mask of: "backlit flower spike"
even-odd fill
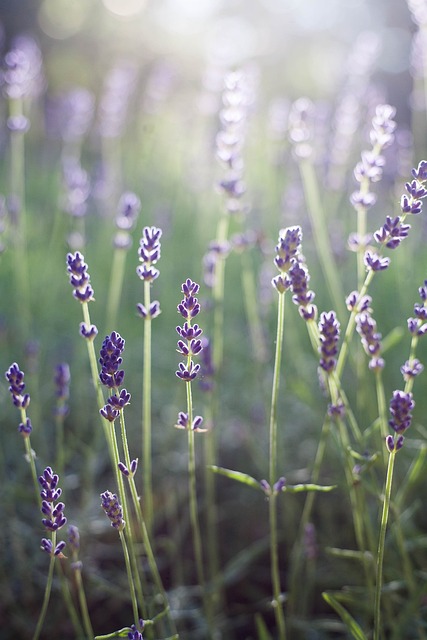
[[[71,253],[67,253],[67,271],[69,275],[69,281],[73,289],[73,295],[80,303],[94,301],[94,292],[90,282],[90,277],[87,271],[88,267],[84,260],[84,256],[78,251],[73,254]]]
[[[338,344],[340,333],[340,324],[334,311],[321,313],[318,327],[320,344],[319,348],[320,358],[320,367],[328,374],[332,373],[336,364],[336,357],[338,353]]]
[[[383,359],[381,356],[382,346],[381,342],[382,336],[377,330],[377,325],[369,310],[366,310],[356,315],[356,329],[360,336],[362,345],[366,354],[370,357],[369,368],[374,371],[377,371],[383,368],[385,364]]]
[[[301,227],[297,225],[280,230],[278,243],[276,246],[276,254],[274,262],[280,274],[272,279],[272,285],[277,289],[278,293],[283,293],[289,289],[291,285],[291,279],[289,275],[290,269],[298,259],[301,250],[302,234]]]
[[[416,215],[421,213],[423,204],[422,200],[427,196],[427,180],[426,161],[421,161],[416,169],[412,170],[413,179],[405,184],[405,189],[406,193],[402,195],[400,202],[401,215],[395,217],[387,216],[384,225],[374,233],[374,237],[377,243],[391,249],[397,248],[400,244],[408,235],[411,225],[403,223],[407,215]]]
[[[302,261],[296,261],[290,269],[289,274],[291,281],[292,300],[298,307],[299,312],[302,318],[307,321],[316,319],[317,315],[317,307],[313,302],[315,295],[313,291],[309,290],[310,275],[306,266]]]

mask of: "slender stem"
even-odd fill
[[[387,524],[390,506],[392,483],[394,463],[395,459],[396,451],[394,450],[390,452],[388,463],[383,506],[377,555],[376,587],[375,594],[374,617],[374,631],[373,640],[380,640],[381,624],[381,595],[383,580],[383,565]]]
[[[136,626],[138,627],[139,621],[138,605],[137,602],[135,589],[133,581],[133,574],[127,545],[125,536],[123,531],[119,531],[119,534],[122,545],[124,555],[130,590],[134,621]]]
[[[278,307],[278,313],[275,357],[273,379],[270,418],[270,427],[269,468],[269,479],[271,487],[277,479],[277,472],[276,468],[277,464],[277,406],[279,390],[280,376],[280,369],[282,354],[284,325],[285,303],[285,294],[279,294]]]
[[[142,427],[143,461],[144,499],[144,506],[145,520],[149,535],[151,536],[153,521],[153,502],[152,479],[152,437],[151,414],[151,386],[152,364],[152,356],[151,352],[152,346],[152,319],[148,312],[144,322],[144,341],[143,380],[143,387],[142,391],[143,401],[143,423]],[[151,303],[150,290],[150,282],[144,281],[144,306],[148,311]]]
[[[286,640],[286,630],[285,619],[283,609],[283,599],[281,589],[279,565],[277,526],[277,494],[273,490],[269,498],[269,515],[270,537],[271,568],[271,572],[273,591],[273,605],[276,622],[278,629],[278,636],[280,640]]]
[[[87,601],[84,589],[82,577],[80,569],[76,569],[75,574],[79,603],[86,635],[89,640],[94,637],[93,629],[91,623],[87,603]]]
[[[39,637],[42,629],[48,606],[49,602],[53,579],[53,572],[55,560],[56,558],[52,552],[49,565],[47,581],[44,596],[42,607],[39,617],[36,629],[33,636],[33,640],[37,640]],[[52,532],[52,549],[54,550],[56,546],[56,532]]]

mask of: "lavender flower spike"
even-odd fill
[[[412,416],[411,412],[415,405],[413,398],[412,393],[406,393],[400,390],[394,390],[390,405],[390,412],[392,417],[389,422],[390,427],[394,430],[398,437],[388,436],[386,442],[389,452],[399,450],[403,444],[403,435],[410,426],[412,420]]]
[[[9,390],[11,394],[13,403],[17,408],[26,409],[30,402],[30,397],[28,393],[23,393],[25,389],[24,376],[24,372],[20,370],[17,363],[13,363],[6,372],[5,376],[10,385]]]
[[[90,284],[90,277],[87,271],[88,266],[84,261],[83,255],[77,251],[74,255],[71,253],[67,254],[67,271],[69,275],[69,279],[70,283],[73,288],[73,296],[82,303],[92,301],[94,300],[94,292]]]
[[[276,255],[274,262],[280,273],[281,274],[272,279],[272,285],[276,288],[279,293],[283,293],[290,288],[291,282],[288,273],[293,265],[298,259],[298,255],[301,249],[302,231],[300,226],[292,226],[280,231],[278,243],[276,247]]]
[[[119,531],[123,531],[126,523],[123,518],[123,514],[121,505],[120,505],[116,494],[113,494],[109,491],[105,491],[101,496],[101,505],[107,516],[111,522],[111,526],[115,528]]]
[[[319,322],[319,332],[320,344],[319,351],[321,356],[320,361],[320,365],[325,372],[330,373],[334,370],[336,363],[336,357],[338,353],[338,343],[340,332],[340,325],[333,310],[328,313],[322,312]]]
[[[106,336],[101,347],[99,362],[101,366],[101,370],[99,377],[102,384],[110,388],[114,388],[118,387],[122,384],[124,377],[124,371],[119,369],[122,362],[121,354],[124,351],[125,341],[118,332],[114,331],[111,334]]]
[[[57,474],[54,474],[51,467],[46,467],[42,475],[38,480],[41,487],[40,495],[42,499],[42,503],[41,510],[45,517],[42,519],[42,523],[48,531],[56,532],[65,525],[68,519],[63,515],[64,503],[58,501],[63,491],[58,486],[59,478]]]

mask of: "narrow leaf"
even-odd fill
[[[323,591],[322,596],[327,603],[332,607],[341,618],[344,623],[349,631],[356,640],[367,640],[367,637],[364,633],[361,628],[351,615],[338,601],[332,594]]]
[[[257,628],[258,640],[273,640],[272,637],[268,631],[265,623],[263,619],[260,614],[256,614],[255,616],[256,628]]]
[[[295,493],[307,491],[313,491],[328,492],[336,488],[337,485],[325,486],[313,484],[300,484],[296,485],[285,485],[282,489],[283,492]]]
[[[263,490],[258,480],[247,474],[240,472],[228,469],[214,465],[210,465],[209,468],[213,470],[214,472],[252,487],[259,490]]]

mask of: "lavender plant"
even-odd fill
[[[153,499],[151,462],[152,458],[151,395],[151,341],[152,330],[151,321],[161,313],[159,301],[151,299],[151,286],[154,280],[158,277],[160,272],[155,266],[160,258],[161,252],[160,239],[162,235],[161,229],[154,227],[144,227],[138,251],[139,259],[141,263],[136,270],[137,274],[144,284],[144,302],[137,305],[138,314],[144,319],[144,338],[143,385],[142,394],[143,406],[142,435],[144,470],[144,500],[146,512],[146,519],[149,533],[151,531],[153,518]]]

